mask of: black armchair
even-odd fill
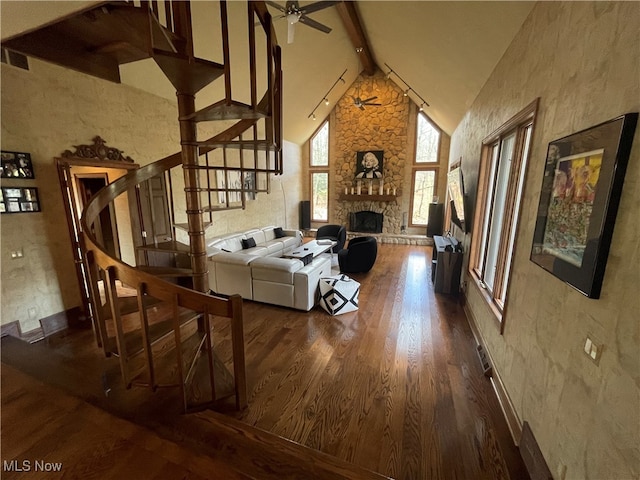
[[[338,260],[341,273],[360,273],[368,272],[374,266],[377,256],[377,242],[374,237],[368,236],[366,237],[357,237],[350,240],[347,248],[338,253]]]
[[[339,225],[326,225],[318,228],[316,235],[316,239],[329,239],[338,243],[332,248],[332,253],[337,253],[344,248],[344,245],[346,241],[346,227]]]

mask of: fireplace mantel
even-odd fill
[[[396,201],[400,196],[400,192],[397,192],[397,195],[393,195],[391,194],[387,195],[371,194],[373,195],[363,194],[359,195],[355,194],[347,194],[341,193],[339,196],[339,200],[348,201],[368,201],[387,202]]]

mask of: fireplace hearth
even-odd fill
[[[359,212],[350,213],[350,225],[349,230],[354,232],[367,233],[382,233],[384,216],[382,213],[378,213],[371,211],[361,211]]]

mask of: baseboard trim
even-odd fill
[[[499,402],[515,445],[519,447],[522,434],[522,423],[517,414],[513,404],[496,367],[490,352],[487,348],[483,337],[477,326],[476,320],[466,301],[463,307],[466,317],[476,341],[478,345],[482,346],[491,366],[491,372],[490,379]]]
[[[0,337],[11,336],[15,338],[21,338],[21,330],[20,325],[18,321],[14,321],[0,326]]]
[[[82,312],[81,307],[72,307],[72,308],[49,316],[39,320],[41,326],[26,332],[22,331],[19,320],[14,321],[0,326],[0,337],[11,336],[29,343],[34,343],[40,341],[49,336],[69,328],[91,328],[91,323]]]
[[[11,336],[25,342],[30,343],[34,343],[43,339],[44,337],[42,328],[36,328],[26,332],[22,331],[19,321],[15,321],[2,325],[0,328],[0,337]]]
[[[540,480],[553,480],[553,476],[540,449],[538,444],[528,422],[525,421],[523,427],[522,439],[520,447],[521,455],[531,479]]]

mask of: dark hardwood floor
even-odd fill
[[[335,457],[335,465],[320,472],[307,465],[318,465],[316,458],[287,475],[252,466],[283,462],[273,452],[288,449],[286,442],[263,452],[226,437],[212,426],[223,416],[220,412],[207,411],[181,416],[176,395],[167,389],[154,393],[141,389],[124,390],[120,381],[116,359],[105,359],[95,345],[91,332],[66,332],[34,345],[3,339],[2,361],[56,386],[112,413],[151,428],[162,437],[200,454],[227,457],[233,452],[232,467],[255,478],[365,478],[367,469],[396,479],[528,479],[528,475],[511,437],[489,379],[484,377],[468,322],[455,298],[434,294],[430,279],[430,247],[381,244],[375,268],[367,274],[350,275],[361,283],[360,310],[333,317],[317,307],[308,313],[246,301],[244,309],[249,408],[239,413],[225,408],[224,415],[232,421],[269,432],[319,451],[324,460]],[[229,343],[224,325],[220,324],[216,344],[222,358],[228,358]],[[358,473],[344,473],[342,461],[362,467]]]

